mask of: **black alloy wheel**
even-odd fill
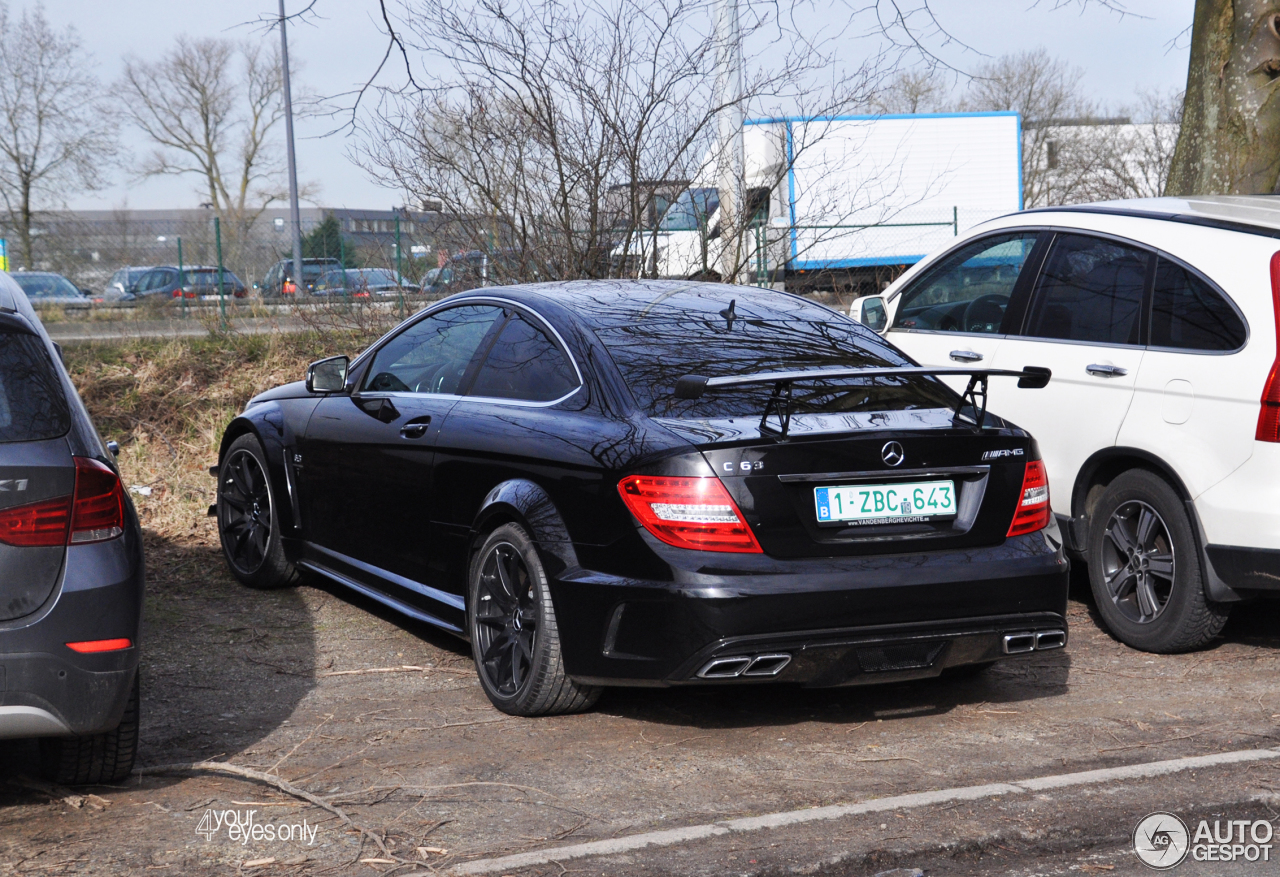
[[[1122,473],[1104,488],[1090,512],[1086,552],[1091,587],[1099,615],[1110,633],[1130,647],[1154,653],[1183,652],[1203,647],[1218,634],[1227,620],[1229,605],[1207,599],[1197,543],[1185,503],[1166,480],[1150,470],[1134,469]]]
[[[1104,540],[1101,549],[1105,584],[1110,598],[1123,616],[1140,625],[1152,623],[1167,607],[1173,590],[1177,558],[1166,524],[1157,511],[1145,502],[1134,500],[1122,505],[1113,512],[1104,533]]]
[[[482,563],[478,593],[479,601],[476,611],[476,634],[482,669],[494,690],[505,697],[513,697],[530,678],[538,633],[538,609],[529,571],[517,549],[507,541],[493,545]]]
[[[223,531],[227,538],[229,560],[238,571],[250,575],[262,567],[272,532],[272,504],[266,473],[256,457],[247,449],[241,448],[230,453],[222,466],[220,516]]]
[[[563,714],[588,709],[598,698],[600,689],[575,683],[564,670],[556,621],[546,577],[537,550],[522,527],[508,523],[491,532],[475,556],[471,570],[468,598],[468,626],[474,659],[483,690],[497,708],[512,715],[529,716]]]
[[[292,584],[298,575],[284,555],[273,495],[261,446],[254,435],[243,435],[231,444],[219,470],[217,514],[222,548],[232,572],[242,583],[256,588],[269,589]]]

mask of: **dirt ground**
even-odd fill
[[[264,783],[208,772],[165,771],[136,777],[121,787],[64,790],[34,782],[34,746],[9,744],[0,753],[0,874],[400,874],[441,870],[472,859],[735,817],[921,791],[1280,744],[1280,603],[1258,604],[1237,613],[1212,649],[1187,656],[1154,656],[1128,650],[1099,630],[1077,581],[1068,649],[1004,664],[976,678],[810,692],[779,686],[691,690],[612,690],[585,716],[516,720],[493,711],[477,685],[465,644],[321,582],[268,594],[241,589],[224,570],[211,520],[199,519],[179,538],[148,533],[149,589],[142,675],[144,706],[140,767],[218,760],[269,773],[325,801],[351,821]],[[1074,821],[1077,831],[1044,848],[1021,842],[1039,818],[1027,813],[1004,824],[989,812],[988,849],[1019,849],[1030,863],[1074,863],[1099,844],[1116,848],[1123,830],[1086,800],[1052,819]],[[870,875],[905,862],[895,848],[933,843],[929,833],[879,825],[838,872]],[[770,866],[729,853],[700,863],[706,873],[770,873],[817,868],[801,845]],[[919,855],[933,873],[1009,873],[969,848]],[[1239,773],[1232,787],[1267,790],[1279,779],[1275,763]],[[606,873],[682,873],[641,856]],[[228,810],[287,839],[215,824]],[[574,867],[550,866],[520,873],[559,875]],[[199,834],[206,813],[213,814],[213,833]],[[1153,809],[1142,801],[1123,825]]]

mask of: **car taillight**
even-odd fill
[[[1273,311],[1276,324],[1276,336],[1277,352],[1262,392],[1260,408],[1255,434],[1255,440],[1269,442],[1280,442],[1280,316],[1280,251],[1272,256],[1270,263],[1270,276],[1273,300]]]
[[[290,281],[285,281],[282,285],[282,294],[292,294],[296,292],[296,284]]]
[[[1019,498],[1019,502],[1006,537],[1012,537],[1041,530],[1049,524],[1051,513],[1047,475],[1043,462],[1038,459],[1026,462]]]
[[[624,478],[618,485],[619,492],[628,508],[648,531],[663,542],[680,548],[723,552],[762,553],[760,546],[723,484],[715,477],[679,477],[634,475]]]
[[[66,544],[72,505],[72,496],[64,496],[6,509],[0,512],[0,542],[10,545],[24,547],[61,546]]]
[[[118,477],[109,467],[99,461],[82,457],[75,457],[76,484],[69,542],[75,544],[103,541],[118,537],[123,533],[124,511],[124,499],[122,486]]]

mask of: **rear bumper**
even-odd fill
[[[108,731],[118,726],[127,704],[139,660],[139,635],[144,577],[140,539],[136,529],[126,530],[126,535],[110,542],[69,547],[62,581],[44,606],[34,614],[0,625],[0,739],[64,734],[83,735]],[[131,648],[108,652],[83,654],[72,651],[65,643],[125,637],[135,644]]]
[[[983,549],[923,554],[776,561],[758,556],[716,559],[727,568],[682,569],[674,564],[675,582],[630,580],[575,568],[550,581],[566,668],[572,677],[586,684],[650,686],[791,682],[813,687],[865,684],[935,676],[950,667],[1018,657],[1019,649],[1005,650],[1005,637],[1028,637],[1034,649],[1035,633],[1061,633],[1041,640],[1046,648],[1065,645],[1068,563],[1053,528]],[[707,671],[709,665],[724,658],[727,671],[764,655],[778,656],[757,666],[766,672],[725,675]]]
[[[1280,592],[1280,550],[1272,549],[1210,544],[1205,548],[1214,572],[1233,589],[1244,591],[1256,590]]]

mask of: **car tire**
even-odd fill
[[[40,765],[42,775],[51,782],[61,785],[74,785],[116,783],[126,779],[133,769],[139,740],[140,695],[138,673],[135,673],[129,698],[120,724],[113,730],[97,734],[71,737],[45,738],[40,739]]]
[[[1199,649],[1211,641],[1221,630],[1228,617],[1229,606],[1208,600],[1205,593],[1200,557],[1190,521],[1182,500],[1166,481],[1151,471],[1134,469],[1119,475],[1107,486],[1090,514],[1087,548],[1089,578],[1099,614],[1112,635],[1131,648],[1157,653],[1175,653]]]
[[[510,715],[526,717],[567,714],[587,710],[597,701],[602,689],[573,682],[564,670],[557,624],[546,576],[535,546],[524,529],[516,524],[504,524],[490,533],[473,559],[469,575],[467,621],[475,664],[483,690],[495,707]]]
[[[224,556],[232,573],[242,584],[257,589],[275,589],[296,584],[300,573],[285,556],[277,511],[277,500],[270,482],[265,454],[256,435],[246,434],[236,439],[229,447],[219,468],[217,500],[217,521]]]

